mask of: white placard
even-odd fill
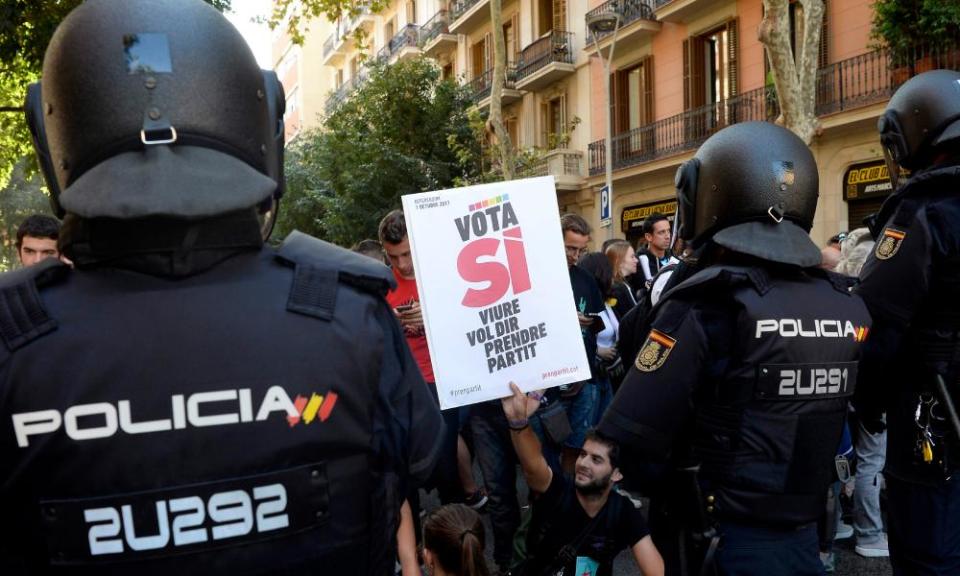
[[[570,282],[559,219],[553,176],[408,195],[402,199],[427,337],[441,407],[445,409],[509,396],[508,382],[516,382],[524,392],[589,379],[590,374]]]

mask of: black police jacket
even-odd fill
[[[957,388],[960,375],[960,253],[960,166],[945,166],[918,172],[898,191],[885,202],[877,221],[875,250],[863,267],[857,292],[865,301],[875,321],[874,331],[865,348],[861,369],[862,383],[857,395],[857,405],[867,418],[876,419],[885,409],[889,433],[886,473],[904,480],[938,483],[944,478],[944,467],[937,463],[933,466],[923,463],[916,450],[918,429],[914,420],[919,396],[923,392],[932,393],[934,373],[944,377],[956,403],[960,398]],[[960,468],[960,451],[947,423],[942,421],[932,429],[938,440],[945,439],[950,448],[946,470]]]
[[[103,264],[73,271],[60,264],[46,264],[0,277],[0,574],[393,574],[398,512],[405,481],[425,478],[433,464],[442,421],[383,296],[391,281],[388,268],[302,234],[293,234],[279,250],[239,250],[202,273],[168,278]]]
[[[762,525],[795,526],[815,520],[823,510],[826,488],[832,477],[833,458],[841,437],[847,399],[854,392],[860,343],[868,334],[869,318],[863,303],[846,289],[844,281],[821,271],[793,268],[714,266],[702,270],[668,292],[653,311],[652,327],[614,401],[601,422],[599,430],[619,440],[630,457],[647,462],[671,461],[678,466],[700,465],[700,482],[705,496],[702,510],[721,518]]]

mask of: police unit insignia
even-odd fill
[[[635,365],[638,370],[645,372],[653,372],[662,366],[665,362],[669,354],[676,343],[676,340],[653,328],[649,334],[635,361]]]
[[[885,260],[894,257],[907,233],[889,227],[884,229],[882,237],[876,246],[875,254],[878,259]]]

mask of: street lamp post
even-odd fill
[[[607,231],[607,238],[611,240],[614,236],[614,228],[612,220],[615,214],[614,208],[614,196],[612,184],[612,124],[613,114],[611,113],[612,103],[610,87],[611,62],[613,57],[617,35],[621,22],[620,11],[613,7],[612,9],[587,16],[586,20],[597,54],[601,61],[604,72],[604,85],[606,117],[605,146],[605,179],[610,205],[610,213],[611,221]],[[597,34],[612,31],[613,35],[606,59],[599,47]]]

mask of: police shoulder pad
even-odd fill
[[[0,276],[0,337],[9,351],[15,350],[56,329],[57,323],[49,314],[39,294],[41,288],[59,282],[70,273],[70,267],[55,259],[50,258],[32,266],[26,267]]]
[[[352,252],[302,233],[294,231],[287,237],[277,253],[278,260],[295,268],[294,281],[288,302],[288,310],[325,319],[331,319],[335,302],[337,284],[343,283],[372,294],[383,296],[396,284],[390,268],[367,257]]]

